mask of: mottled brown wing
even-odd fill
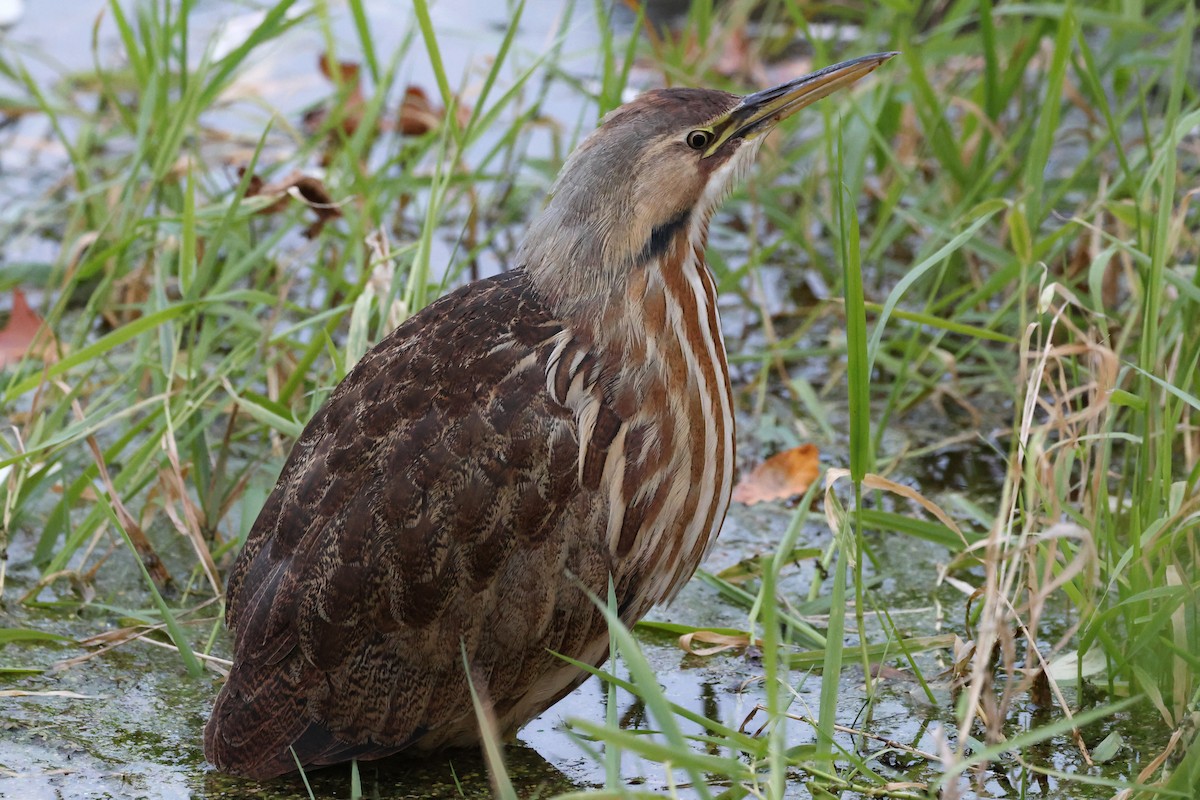
[[[546,674],[562,669],[549,650],[583,656],[603,637],[603,622],[577,582],[601,594],[611,566],[603,538],[608,510],[599,492],[582,489],[577,480],[578,443],[572,414],[547,396],[544,353],[560,326],[533,300],[520,271],[470,285],[429,306],[367,354],[305,428],[229,577],[227,622],[235,637],[235,665],[206,729],[206,755],[220,769],[263,779],[296,769],[290,747],[307,766],[386,755],[415,744],[441,744],[470,739],[475,727],[463,665],[464,654],[500,716],[517,725],[575,685],[574,675],[538,687]],[[583,523],[598,531],[592,542],[566,536]]]

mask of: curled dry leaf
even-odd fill
[[[150,257],[137,267],[114,281],[109,300],[101,311],[104,321],[111,329],[115,329],[142,317],[148,307],[148,303],[157,281],[155,270]],[[168,299],[177,301],[183,297],[177,280],[169,279],[163,288]],[[204,244],[202,239],[198,239],[195,244],[195,253],[196,263],[202,263],[204,254]]]
[[[736,635],[707,630],[697,630],[681,635],[678,640],[679,647],[691,655],[700,656],[708,656],[731,650],[739,650],[750,646],[751,642],[748,634]],[[696,647],[697,642],[712,645],[707,647]],[[761,647],[762,639],[756,639],[754,644]]]
[[[329,220],[340,217],[341,213],[339,207],[333,200],[327,188],[319,178],[294,172],[283,179],[272,183],[264,183],[258,175],[252,176],[248,184],[246,196],[277,196],[276,201],[257,212],[261,214],[273,214],[282,212],[288,205],[289,198],[293,198],[305,203],[315,213],[317,218],[305,231],[304,235],[310,239],[315,238]]]
[[[965,549],[969,550],[972,546],[956,523],[938,506],[910,487],[898,483],[873,473],[867,473],[862,480],[862,486],[867,489],[890,492],[918,503],[954,533],[958,536]],[[838,519],[837,504],[829,501],[833,488],[837,481],[852,475],[848,469],[840,468],[832,468],[825,473],[825,485],[826,499],[825,508],[827,521],[831,530],[836,531],[841,527]]]
[[[57,357],[55,337],[43,319],[30,308],[22,290],[14,288],[13,293],[13,307],[8,321],[0,331],[0,369],[17,364],[26,356],[49,362],[55,361]]]
[[[779,453],[766,460],[740,481],[733,491],[733,500],[749,505],[764,501],[786,499],[806,492],[819,473],[819,450],[815,445],[806,444]]]

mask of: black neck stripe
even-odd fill
[[[687,209],[664,224],[654,228],[648,241],[639,256],[639,262],[642,263],[662,257],[679,231],[686,227],[690,219],[692,209]]]

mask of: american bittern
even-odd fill
[[[452,291],[407,321],[364,356],[305,428],[228,578],[227,623],[235,638],[234,665],[205,730],[205,756],[221,770],[264,780],[306,766],[473,743],[478,736],[463,660],[491,702],[500,728],[511,733],[576,687],[586,675],[552,652],[598,666],[608,655],[607,625],[588,594],[604,596],[612,578],[621,619],[629,625],[680,590],[716,537],[729,503],[734,469],[734,416],[714,281],[704,259],[710,217],[732,183],[748,169],[766,133],[781,119],[864,76],[894,54],[861,57],[746,97],[697,88],[651,91],[613,112],[570,156],[519,251],[517,269]]]

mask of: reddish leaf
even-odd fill
[[[37,358],[48,362],[56,360],[55,338],[41,317],[29,307],[22,289],[13,289],[13,307],[8,322],[0,331],[0,369],[19,363],[27,355],[31,358]]]
[[[740,80],[751,85],[768,85],[769,81],[763,62],[760,57],[758,49],[752,46],[753,41],[744,24],[730,30],[724,41],[714,69],[719,75]]]
[[[805,492],[819,474],[819,450],[815,445],[807,444],[778,453],[766,460],[740,481],[733,491],[733,500],[749,505],[762,501],[786,499]]]
[[[360,91],[360,66],[357,62],[347,61],[336,62],[336,68],[337,78],[334,77],[334,62],[331,62],[328,52],[323,52],[319,58],[318,65],[321,72],[327,79],[340,83],[354,85],[354,91]]]

